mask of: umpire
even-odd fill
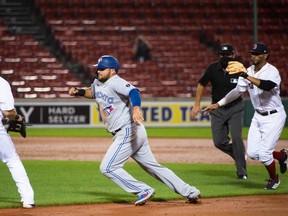
[[[245,156],[245,148],[242,137],[242,132],[244,108],[243,100],[241,96],[228,104],[210,113],[211,117],[211,126],[214,145],[219,149],[233,158],[235,162],[237,171],[237,179],[247,179],[246,163]],[[229,75],[225,70],[229,61],[235,59],[235,50],[230,44],[223,44],[218,53],[220,58],[219,61],[210,64],[201,77],[198,83],[197,87],[194,107],[191,111],[191,116],[194,118],[201,111],[200,106],[201,99],[206,86],[210,83],[211,85],[211,91],[212,103],[216,103],[221,99],[229,92],[236,87],[238,80],[238,75]],[[230,142],[229,134],[232,138],[232,142]]]

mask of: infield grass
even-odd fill
[[[23,162],[26,169],[35,193],[35,201],[38,206],[64,205],[98,203],[113,202],[123,202],[133,204],[137,196],[126,193],[120,188],[101,174],[99,170],[100,162],[66,161],[56,161],[24,160]],[[288,194],[288,174],[280,175],[281,183],[277,190],[271,190],[267,191],[263,189],[266,184],[267,173],[262,164],[256,165],[248,165],[247,169],[249,176],[248,180],[240,180],[236,179],[235,167],[234,164],[195,164],[163,163],[185,181],[191,185],[195,186],[200,189],[203,198],[212,197],[222,197],[248,195],[253,195]],[[29,127],[27,131],[27,136],[43,137],[112,137],[102,128],[37,128]],[[156,189],[156,196],[151,200],[162,201],[173,199],[181,199],[181,196],[171,191],[167,186],[153,178],[146,173],[134,162],[127,162],[124,167],[128,172],[138,179],[145,182]],[[15,183],[13,181],[7,167],[1,163],[0,166],[0,208],[20,207],[20,200]],[[148,137],[195,138],[211,138],[211,128],[147,128]],[[286,126],[281,135],[281,139],[288,140],[288,129]],[[243,128],[243,139],[247,137],[248,128]],[[19,136],[19,134],[11,133],[12,136]]]
[[[111,134],[107,132],[104,128],[39,128],[27,127],[27,136],[42,137],[50,136],[57,137],[111,137]],[[146,128],[147,130],[148,137],[161,138],[212,138],[211,129],[208,127],[194,127],[188,128],[190,127],[176,128],[155,128],[149,127],[151,128]],[[279,139],[288,140],[288,127],[285,127]],[[244,127],[242,131],[243,138],[246,139],[248,132],[248,128]],[[12,136],[21,136],[17,133],[11,133]]]
[[[136,196],[125,192],[101,174],[99,170],[99,162],[61,161],[44,161],[30,160],[23,162],[35,192],[35,199],[37,206],[67,205],[76,204],[103,203],[111,202],[118,203],[134,203]],[[234,164],[182,164],[164,163],[162,164],[174,171],[178,176],[191,185],[195,186],[200,189],[203,198],[214,197],[223,197],[247,195],[255,195],[288,194],[288,175],[280,175],[281,183],[277,190],[264,190],[266,173],[262,165],[248,165],[249,180],[240,180],[236,179]],[[138,179],[145,182],[156,189],[156,194],[152,200],[157,201],[164,201],[174,199],[183,199],[184,204],[185,199],[173,192],[165,185],[144,172],[135,162],[128,162],[124,167],[128,172]],[[0,188],[0,208],[16,207],[20,207],[20,199],[16,187],[6,166],[3,164],[0,165],[0,177],[1,181]]]

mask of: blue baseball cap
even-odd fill
[[[109,55],[105,55],[101,56],[98,60],[97,64],[92,65],[98,69],[104,69],[111,68],[115,69],[115,70],[117,74],[120,66],[120,65],[119,61],[114,56]]]

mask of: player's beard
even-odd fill
[[[99,78],[98,76],[98,79],[100,82],[104,83],[109,79],[103,78]]]
[[[100,76],[100,78],[98,73],[98,80],[103,83],[104,83],[110,78],[109,74],[105,76]]]
[[[253,61],[252,59],[252,63],[255,67],[258,63],[257,61]]]
[[[102,71],[98,71],[98,78],[97,78],[100,82],[104,83],[105,82],[110,78],[116,74],[112,71],[111,73],[111,69],[106,69],[110,71],[108,72],[109,71],[104,72]]]
[[[256,66],[261,62],[259,60],[258,57],[252,57],[251,60],[252,64]]]

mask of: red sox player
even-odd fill
[[[276,67],[267,62],[270,54],[268,47],[264,44],[260,43],[255,43],[250,51],[251,55],[252,66],[247,69],[248,73],[239,73],[240,75],[236,88],[231,91],[222,99],[217,103],[208,106],[204,111],[210,112],[225,104],[242,94],[243,92],[248,91],[250,96],[251,101],[255,111],[249,130],[247,142],[247,153],[250,158],[261,162],[267,170],[269,175],[268,183],[264,189],[268,190],[275,189],[280,185],[280,179],[276,171],[275,159],[278,160],[280,167],[280,172],[285,173],[287,169],[287,150],[275,151],[275,148],[278,140],[284,127],[286,119],[286,113],[280,97],[280,86],[281,78]]]
[[[16,149],[12,140],[1,121],[0,122],[0,160],[5,164],[6,164],[11,174],[13,179],[16,184],[18,191],[20,195],[23,208],[34,208],[34,192],[32,188],[28,177],[25,169],[16,151]],[[7,118],[10,120],[18,120],[23,117],[18,115],[14,107],[14,100],[9,83],[0,76],[0,120]],[[4,194],[0,194],[4,196]]]

